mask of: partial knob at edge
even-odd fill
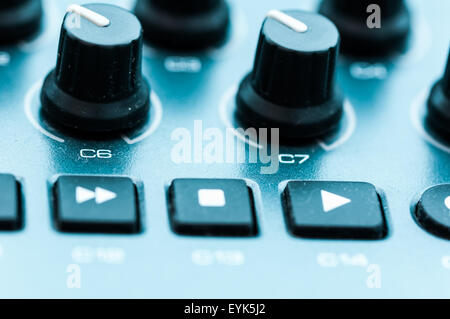
[[[178,51],[189,51],[202,50],[211,47],[217,47],[221,45],[226,41],[230,26],[230,9],[225,0],[201,0],[189,1],[169,0],[165,1],[159,0],[138,0],[135,9],[135,13],[142,23],[144,30],[144,37],[150,44],[167,49]]]
[[[5,44],[17,42],[31,36],[39,31],[41,27],[42,18],[43,12],[41,0],[3,0],[0,5],[0,44]]]
[[[436,131],[446,137],[450,137],[450,49],[449,51],[446,68],[443,78],[436,82],[433,87],[431,91],[427,104],[428,110],[427,119],[429,123]]]
[[[341,49],[342,53],[349,56],[364,57],[385,57],[404,52],[407,48],[408,41],[411,28],[411,17],[407,6],[404,0],[322,0],[319,10],[320,13],[326,16],[335,23],[339,30],[342,38],[342,44]],[[379,27],[373,27],[368,25],[368,19],[374,13],[370,7],[376,4],[380,9],[378,19],[380,23]]]

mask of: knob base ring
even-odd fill
[[[237,106],[235,115],[239,121],[250,127],[261,128],[280,128],[280,136],[287,138],[300,139],[304,139],[322,136],[332,131],[337,128],[343,115],[343,98],[337,89],[332,99],[320,105],[295,108],[275,104],[261,97],[252,87],[249,73],[244,79],[240,85],[236,99]]]
[[[42,112],[50,121],[70,129],[74,129],[89,132],[105,132],[122,131],[136,127],[142,124],[147,120],[150,109],[150,87],[146,80],[144,80],[139,90],[131,96],[125,99],[108,103],[94,103],[77,99],[71,96],[59,88],[55,81],[54,70],[45,79],[41,93]]]

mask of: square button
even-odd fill
[[[296,236],[311,238],[346,239],[379,239],[386,236],[387,230],[384,213],[379,196],[374,186],[368,183],[350,182],[325,182],[303,181],[294,181],[288,183],[284,193],[284,207],[289,230]]]
[[[14,176],[7,174],[0,174],[0,230],[19,230],[22,226],[22,205],[21,200],[20,185]]]
[[[60,176],[56,182],[53,189],[54,195],[54,210],[55,224],[58,230],[65,232],[96,233],[137,233],[140,229],[139,211],[136,187],[131,178],[123,177],[89,176]]]
[[[179,234],[190,235],[215,236],[254,236],[257,232],[253,198],[251,190],[243,180],[223,179],[178,179],[173,181],[169,189],[170,212],[171,224],[175,232]]]

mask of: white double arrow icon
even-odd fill
[[[95,199],[96,204],[102,204],[112,200],[116,198],[117,194],[115,193],[100,187],[96,187],[94,192],[92,191],[83,187],[78,186],[77,188],[76,186],[76,203],[81,204],[91,200]]]
[[[324,212],[329,212],[343,206],[348,204],[351,203],[351,200],[347,198],[340,196],[336,194],[321,190],[321,195],[323,207]]]

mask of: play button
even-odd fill
[[[387,232],[382,203],[375,186],[369,183],[357,182],[309,181],[289,181],[283,193],[283,200],[286,219],[290,232],[296,236],[310,238],[345,239],[376,239],[383,238]]]
[[[325,213],[330,212],[338,208],[348,204],[351,203],[351,200],[345,197],[323,190],[321,190],[322,205]]]

